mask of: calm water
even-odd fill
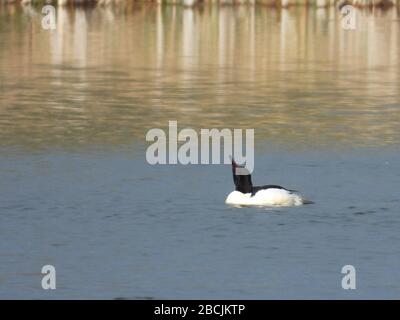
[[[41,28],[40,9],[2,6],[0,13],[0,298],[129,298],[399,298],[400,294],[400,142],[400,43],[398,10],[357,12],[357,31],[341,30],[339,14],[333,9],[315,10],[300,8],[283,11],[263,8],[239,7],[206,7],[193,10],[169,6],[165,7],[128,5],[93,9],[57,9],[57,30],[47,31]],[[177,120],[179,128],[256,128],[255,170],[253,181],[257,184],[280,184],[297,190],[317,203],[305,207],[272,209],[226,207],[223,199],[233,189],[230,166],[151,166],[145,162],[145,133],[152,127],[167,127],[168,120]],[[41,290],[41,266],[53,264],[57,271],[57,291]],[[347,264],[355,265],[357,272],[357,290],[346,291],[341,288],[341,267]]]

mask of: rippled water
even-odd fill
[[[296,8],[281,11],[268,8],[236,7],[205,7],[192,10],[171,6],[129,5],[91,9],[57,9],[57,30],[41,30],[39,8],[0,7],[0,298],[369,298],[398,298],[400,293],[399,181],[400,177],[400,97],[399,82],[400,44],[398,11],[358,11],[357,31],[343,31],[335,8],[319,10]],[[177,120],[180,128],[256,128],[255,170],[253,181],[257,184],[280,184],[300,191],[316,204],[297,208],[263,209],[226,207],[223,200],[233,188],[230,168],[226,166],[151,166],[145,162],[145,134],[151,127],[167,127],[168,120]],[[41,290],[41,266],[53,264],[57,271],[57,291]],[[357,272],[357,290],[341,289],[341,267],[347,264],[355,265]]]

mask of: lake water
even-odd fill
[[[345,299],[372,298],[399,298],[400,292],[400,109],[400,27],[398,10],[357,11],[357,30],[347,31],[341,28],[339,13],[333,8],[320,10],[299,8],[288,10],[245,6],[227,7],[207,6],[191,10],[173,6],[136,5],[129,4],[111,7],[57,9],[57,30],[42,30],[40,8],[2,5],[0,11],[0,298],[79,299],[221,298],[234,299],[324,298]],[[298,190],[316,204],[294,208],[231,208],[224,204],[225,196],[234,189],[230,170],[228,165],[149,165],[146,161],[146,132],[152,128],[166,128],[169,120],[177,120],[179,128],[254,128],[256,137],[254,184],[278,184]],[[48,264],[55,265],[57,273],[57,290],[41,289],[41,267]],[[343,290],[341,268],[352,264],[357,270],[357,290]]]

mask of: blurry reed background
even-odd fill
[[[400,137],[399,93],[400,46],[398,10],[357,10],[357,31],[344,30],[341,26],[341,13],[334,7],[320,9],[299,7],[282,10],[270,8],[257,9],[252,6],[212,6],[190,9],[174,6],[156,6],[122,1],[119,6],[88,8],[72,8],[61,6],[57,7],[57,29],[52,31],[41,29],[41,7],[19,6],[3,7],[0,14],[0,84],[0,146],[44,146],[106,144],[122,144],[136,140],[143,141],[148,128],[167,127],[168,120],[178,120],[178,127],[209,128],[256,128],[257,141],[300,146],[347,146],[399,145]]]
[[[124,2],[147,3],[174,5],[182,5],[188,7],[192,7],[198,5],[218,4],[223,5],[241,5],[246,4],[282,7],[297,6],[299,5],[304,6],[308,6],[325,7],[337,4],[339,5],[350,4],[361,7],[389,7],[398,4],[399,0],[0,0],[4,3],[20,3],[24,5],[35,4],[43,4],[45,3],[61,5],[63,6],[68,5],[97,5],[105,6],[115,4],[119,4]]]

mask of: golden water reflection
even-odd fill
[[[398,145],[400,140],[400,24],[398,10],[357,11],[357,30],[342,30],[339,12],[335,8],[323,9],[294,8],[287,10],[248,6],[234,7],[209,7],[190,9],[171,6],[131,5],[125,6],[69,9],[62,7],[57,8],[57,30],[42,30],[40,8],[16,8],[0,11],[0,146],[21,146],[25,147],[109,145],[124,144],[137,140],[143,142],[147,130],[154,127],[166,128],[169,120],[177,120],[179,128],[255,128],[257,141],[281,145],[318,147]]]

